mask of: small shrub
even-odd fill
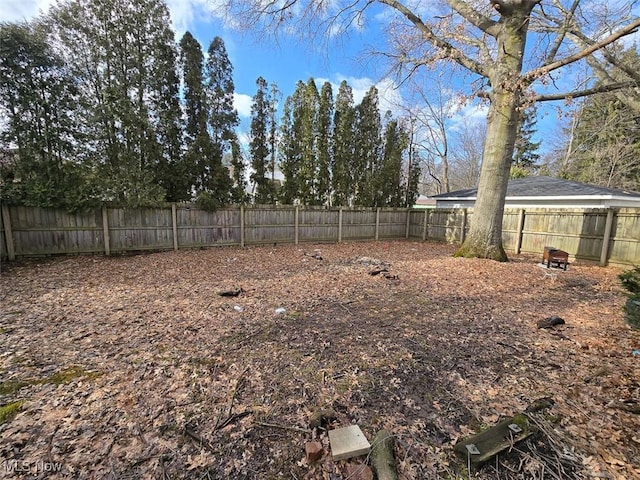
[[[633,328],[640,329],[640,295],[629,298],[626,303],[625,308],[624,306],[627,321]]]
[[[623,287],[630,292],[632,296],[636,295],[640,295],[640,266],[637,266],[632,269],[626,271],[619,275],[618,279],[619,278],[621,282]]]
[[[626,303],[625,308],[626,320],[632,327],[640,329],[640,266],[637,266],[632,269],[620,274],[619,277],[623,287],[629,292],[629,297]]]

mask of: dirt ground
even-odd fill
[[[453,452],[456,442],[521,411],[541,397],[552,397],[554,405],[534,416],[539,434],[471,473],[471,478],[640,478],[640,331],[630,329],[623,320],[624,295],[617,278],[619,270],[575,263],[566,272],[541,268],[539,257],[517,256],[508,263],[452,258],[453,246],[418,242],[380,242],[331,245],[282,245],[247,248],[221,248],[114,257],[81,256],[18,262],[4,267],[0,280],[0,405],[15,405],[18,411],[0,425],[2,478],[325,479],[347,479],[347,466],[362,463],[366,458],[332,461],[326,429],[357,423],[369,440],[383,427],[394,436],[396,465],[401,479],[467,478],[467,463]],[[319,440],[327,453],[310,466],[305,459],[305,442]],[[332,413],[325,428],[309,428],[309,418],[323,408]],[[537,321],[557,314],[567,322],[553,329],[537,329]],[[243,289],[237,297],[219,296],[220,291]]]

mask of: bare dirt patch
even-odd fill
[[[456,441],[522,411],[537,398],[552,397],[556,403],[539,418],[546,432],[472,474],[478,478],[640,478],[640,377],[639,334],[623,322],[624,294],[619,286],[616,269],[576,264],[552,277],[537,265],[539,258],[517,257],[508,263],[452,258],[453,246],[413,242],[378,242],[170,252],[124,257],[78,257],[16,263],[0,278],[0,405],[21,401],[20,410],[0,426],[2,467],[7,479],[37,473],[48,478],[244,478],[345,479],[348,461],[333,462],[329,454],[311,466],[304,461],[304,442],[317,438],[329,449],[326,432],[309,428],[309,417],[323,407],[336,412],[332,427],[358,423],[369,440],[383,427],[395,436],[397,466],[402,479],[464,478],[466,463],[453,453]],[[537,321],[556,314],[567,322],[552,329],[537,329]],[[235,298],[217,293],[243,289]]]

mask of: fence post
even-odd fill
[[[428,225],[429,209],[425,209],[424,214],[423,232],[422,237],[422,241],[426,241],[428,234]]]
[[[378,241],[379,239],[379,228],[380,212],[380,208],[379,206],[376,210],[376,215],[375,234],[375,241]]]
[[[107,207],[103,205],[102,210],[102,218],[103,230],[104,248],[106,256],[110,256],[110,236],[109,231],[108,216]]]
[[[406,227],[405,234],[405,239],[408,239],[409,237],[410,231],[410,227],[411,211],[408,207],[407,209]]]
[[[245,209],[244,205],[240,205],[240,245],[241,247],[245,247]]]
[[[295,207],[295,218],[294,223],[295,225],[294,242],[295,245],[298,245],[299,241],[299,207],[297,204]]]
[[[11,261],[15,260],[15,246],[13,240],[13,234],[11,225],[10,218],[9,210],[7,205],[3,203],[1,207],[1,212],[3,224],[4,226],[5,242],[7,250],[8,260]]]
[[[178,251],[178,239],[177,216],[177,208],[175,202],[171,204],[172,216],[172,220],[173,242],[173,246],[174,250]]]
[[[520,208],[518,219],[516,238],[516,241],[514,249],[514,254],[519,255],[521,251],[523,236],[524,225],[525,219],[525,210]]]
[[[467,216],[468,209],[467,211],[466,207],[463,211],[462,228],[461,227],[460,243],[464,243],[466,236]]]
[[[343,207],[339,207],[338,227],[338,243],[342,243],[342,234],[343,214]]]
[[[611,238],[612,224],[613,226],[614,209],[609,208],[607,212],[606,222],[605,227],[600,258],[600,266],[606,266],[608,262],[609,244]]]

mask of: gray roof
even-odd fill
[[[531,177],[509,180],[506,197],[576,197],[593,196],[597,197],[608,196],[623,197],[636,199],[640,199],[640,193],[624,190],[604,187],[572,181],[557,178],[541,176]],[[469,199],[477,197],[477,188],[472,188],[436,195],[431,198],[440,199],[456,198],[461,199],[467,198]]]

